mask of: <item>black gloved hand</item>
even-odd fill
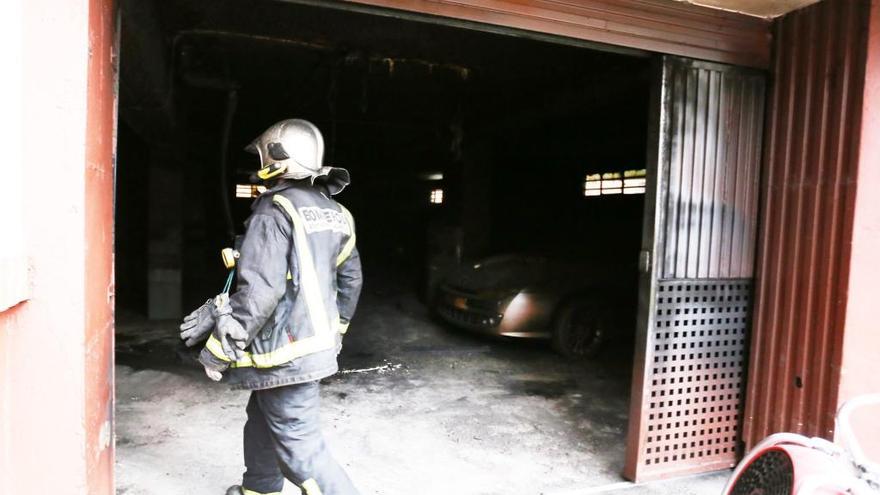
[[[232,310],[227,293],[216,296],[214,302],[213,316],[216,321],[213,337],[221,343],[223,349],[223,353],[232,361],[236,361],[240,359],[244,356],[243,349],[247,346],[248,334],[241,324],[232,316]]]
[[[216,322],[213,333],[207,344],[200,354],[199,361],[204,366],[206,374],[214,381],[222,380],[222,374],[232,363],[244,357],[244,349],[247,345],[248,335],[244,328],[232,315],[232,309],[229,303],[228,293],[223,293],[215,297],[212,306],[212,318]]]
[[[185,341],[186,346],[191,347],[206,340],[214,328],[215,323],[214,310],[214,305],[212,299],[208,299],[204,304],[185,317],[180,327],[180,338]]]
[[[222,373],[230,366],[229,362],[220,360],[215,356],[205,347],[201,352],[198,359],[203,366],[206,373],[209,378],[214,381],[220,381],[222,378]]]

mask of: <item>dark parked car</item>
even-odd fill
[[[455,326],[480,333],[506,337],[551,339],[554,349],[569,357],[591,357],[596,355],[609,338],[622,333],[631,333],[634,326],[637,303],[637,274],[635,265],[594,258],[573,260],[523,255],[505,255],[491,257],[469,266],[460,267],[442,283],[433,304],[436,313]]]

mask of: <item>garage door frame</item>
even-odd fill
[[[289,2],[427,22],[580,46],[607,51],[635,54],[653,52],[741,66],[765,69],[769,67],[771,56],[771,20],[669,0],[330,0],[282,0]]]

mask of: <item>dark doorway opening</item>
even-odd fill
[[[443,472],[457,467],[478,493],[514,493],[518,485],[531,482],[536,490],[603,485],[618,481],[623,459],[636,298],[635,281],[643,211],[650,72],[649,59],[500,34],[326,8],[267,1],[252,2],[181,0],[140,4],[124,11],[117,203],[118,338],[121,484],[133,488],[162,464],[144,461],[144,452],[164,461],[180,454],[137,427],[137,422],[169,400],[159,392],[167,383],[186,391],[189,415],[217,407],[216,388],[203,379],[176,342],[176,319],[221,290],[226,275],[218,254],[242,228],[254,190],[246,180],[259,164],[242,148],[274,121],[294,117],[311,120],[324,132],[327,164],[349,168],[354,183],[337,198],[355,214],[366,283],[363,299],[340,358],[343,373],[326,382],[326,415],[334,426],[331,442],[361,483],[386,493],[440,493],[454,485]],[[501,292],[533,275],[505,267],[497,273],[473,272],[475,266],[512,256],[515,264],[534,264],[544,287],[596,276],[598,282],[578,285],[545,305],[543,323],[534,328],[552,336],[563,303],[593,297],[613,278],[613,290],[624,298],[612,305],[614,337],[592,359],[563,359],[546,340],[486,336],[438,311],[447,288],[471,277]],[[157,421],[178,440],[210,434],[182,428],[163,413]],[[235,481],[235,473],[209,468],[217,483]],[[228,460],[236,463],[237,433],[230,433]],[[181,470],[168,476],[184,484],[188,474]],[[231,417],[223,425],[237,432],[239,418]],[[156,399],[142,403],[125,399],[134,395]],[[412,439],[402,447],[397,434]]]

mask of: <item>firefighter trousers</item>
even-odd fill
[[[319,424],[320,388],[318,381],[252,391],[247,407],[247,421],[244,428],[244,456],[246,471],[243,477],[243,487],[247,494],[273,494],[281,492],[285,477],[302,489],[303,495],[358,495],[357,491],[342,467],[333,459],[325,443]]]

